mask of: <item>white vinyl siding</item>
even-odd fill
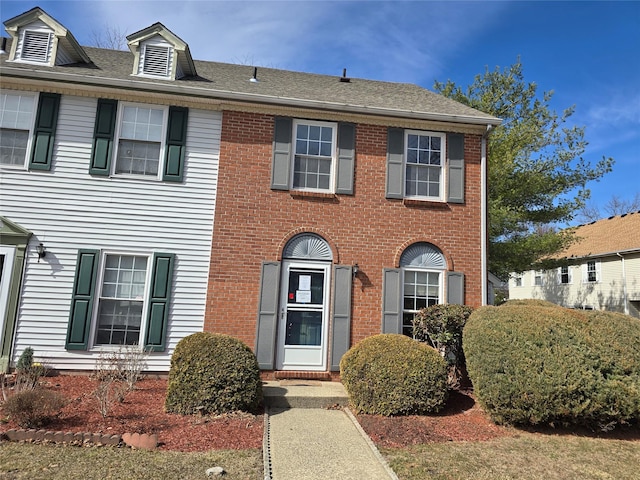
[[[96,355],[64,349],[78,248],[97,249],[103,252],[165,252],[175,254],[172,297],[169,318],[166,351],[152,354],[148,362],[151,371],[168,371],[171,353],[180,339],[192,333],[202,331],[208,280],[221,125],[221,112],[189,109],[185,162],[185,179],[183,183],[150,182],[140,178],[125,177],[95,178],[88,173],[97,99],[62,95],[54,153],[55,172],[46,175],[22,170],[4,170],[0,197],[3,215],[34,233],[28,250],[19,310],[13,362],[28,345],[34,349],[36,357],[54,368],[92,370]],[[40,241],[46,246],[47,256],[39,264],[35,247]]]

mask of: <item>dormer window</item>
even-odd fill
[[[29,30],[24,30],[22,38],[22,47],[20,53],[20,59],[24,61],[42,63],[48,63],[52,37],[52,32]]]
[[[148,75],[164,77],[168,77],[170,73],[170,67],[171,49],[169,46],[149,44],[144,45],[142,73]]]

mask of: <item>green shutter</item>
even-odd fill
[[[387,156],[386,189],[386,198],[403,198],[404,166],[403,160],[404,158],[404,130],[400,128],[388,128]]]
[[[289,190],[291,160],[292,126],[292,119],[285,117],[275,117],[274,130],[273,153],[272,166],[271,189],[278,190]]]
[[[338,153],[336,191],[337,194],[347,194],[352,195],[354,191],[355,148],[355,143],[356,129],[354,124],[344,123],[340,123],[338,127]]]
[[[402,333],[401,281],[401,269],[384,269],[383,274],[383,310],[382,333]]]
[[[447,288],[447,303],[451,304],[455,304],[464,305],[464,274],[459,272],[446,272]]]
[[[464,134],[447,134],[448,166],[448,196],[447,201],[451,203],[464,203]]]
[[[163,175],[163,180],[171,182],[183,182],[183,176],[187,138],[188,108],[178,107],[170,107],[169,112],[166,143],[166,151]]]
[[[60,94],[40,93],[33,138],[33,147],[29,165],[29,168],[33,170],[50,170],[53,155],[56,127],[60,101]]]
[[[86,350],[88,346],[89,334],[90,331],[99,256],[99,250],[80,249],[78,252],[74,282],[71,301],[70,315],[66,340],[66,350]]]
[[[353,271],[351,266],[347,266],[335,265],[334,270],[333,315],[332,324],[331,371],[339,371],[341,358],[348,350],[350,346],[351,301],[353,276]]]
[[[149,295],[147,319],[144,347],[146,350],[155,352],[164,351],[166,347],[166,339],[170,301],[172,290],[172,283],[174,259],[174,254],[164,253],[154,253],[152,263],[153,269]]]
[[[94,137],[91,156],[90,168],[89,170],[90,174],[108,176],[110,174],[116,125],[117,101],[108,99],[99,99],[97,105],[96,116],[94,130]]]
[[[259,307],[259,312],[257,326],[255,354],[257,358],[260,369],[267,370],[273,370],[274,366],[276,347],[276,341],[278,314],[278,301],[280,278],[280,262],[270,262],[264,261],[262,267],[260,284]]]

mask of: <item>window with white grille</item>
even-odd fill
[[[146,75],[165,77],[169,76],[170,57],[171,49],[167,46],[146,44],[144,50],[144,56],[142,73]]]
[[[31,94],[7,93],[0,93],[0,165],[5,166],[24,166],[26,160],[29,140],[32,133],[35,114],[36,100],[36,96]]]
[[[119,137],[116,157],[115,174],[143,175],[157,177],[159,170],[162,148],[165,136],[167,117],[167,108],[152,108],[147,106],[126,104],[121,107]]]
[[[48,58],[52,33],[48,32],[29,30],[25,30],[23,33],[23,37],[22,46],[20,54],[20,59],[25,61],[43,63],[48,63]]]

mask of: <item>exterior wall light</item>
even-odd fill
[[[359,271],[359,265],[356,263],[355,263],[352,268],[353,273],[353,277],[356,277]]]
[[[47,252],[45,247],[43,243],[41,242],[40,242],[36,249],[38,256],[38,263],[41,261],[39,260],[45,257]]]

